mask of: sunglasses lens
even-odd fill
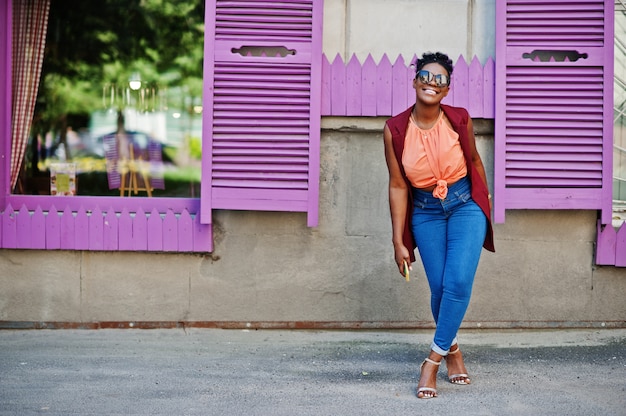
[[[441,74],[435,76],[435,81],[438,87],[443,87],[449,85],[449,80],[448,76]]]
[[[420,70],[418,73],[418,77],[420,81],[421,82],[426,84],[430,82],[432,79],[432,74],[428,71],[424,70]]]
[[[419,81],[425,84],[430,83],[434,78],[437,87],[444,87],[449,85],[450,81],[448,76],[444,74],[435,75],[430,72],[426,70],[420,70],[417,75]]]

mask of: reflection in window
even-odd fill
[[[42,74],[29,142],[16,193],[50,195],[50,170],[61,163],[76,167],[76,195],[110,196],[199,197],[200,188],[203,38],[204,0],[106,0],[97,2],[75,1],[70,8],[66,2],[51,1]]]

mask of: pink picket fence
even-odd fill
[[[393,63],[386,54],[377,64],[370,54],[362,63],[354,54],[346,63],[339,54],[331,61],[324,55],[322,61],[322,106],[321,115],[326,116],[391,116],[404,110],[414,103],[415,95],[412,87],[415,71],[412,65],[415,61],[415,56],[407,62],[400,54]],[[490,57],[483,66],[475,56],[469,64],[461,55],[455,63],[450,92],[444,100],[446,104],[467,108],[472,118],[495,118],[495,61]]]
[[[54,206],[46,213],[39,207],[32,211],[24,205],[16,212],[10,204],[0,215],[1,248],[28,249],[110,251],[151,251],[174,252],[212,252],[212,239],[210,226],[200,223],[199,216],[193,216],[186,210],[176,215],[171,209],[162,215],[156,209],[148,214],[142,210],[132,213],[125,209],[117,213],[112,209],[105,213],[98,208],[88,212],[83,207],[74,212],[68,207],[59,212]]]

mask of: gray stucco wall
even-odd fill
[[[306,214],[294,213],[219,211],[215,213],[215,251],[208,255],[50,251],[0,250],[0,319],[6,327],[22,321],[87,323],[96,322],[185,322],[199,325],[271,327],[361,327],[403,328],[431,326],[428,289],[418,259],[409,284],[397,273],[393,260],[387,194],[387,177],[382,140],[383,118],[324,118],[322,124],[320,203],[319,228],[306,228]],[[508,211],[505,224],[495,224],[496,254],[484,251],[478,271],[473,297],[464,326],[472,327],[626,326],[626,268],[595,267],[593,263],[596,211]],[[493,123],[476,119],[477,142],[490,178],[493,174]]]

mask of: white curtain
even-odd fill
[[[12,4],[13,16],[12,63],[12,129],[11,174],[11,189],[15,188],[24,156],[31,126],[40,77],[45,45],[50,0],[13,0]]]

